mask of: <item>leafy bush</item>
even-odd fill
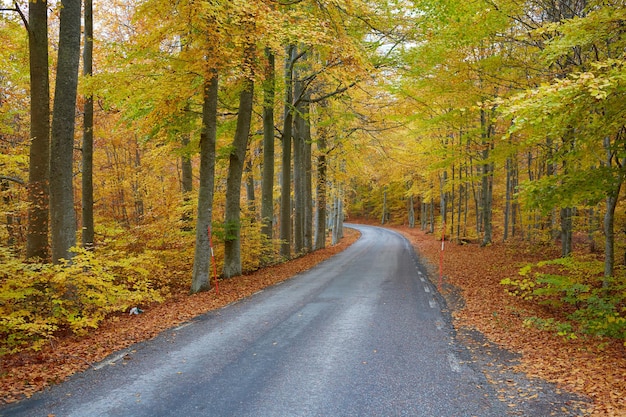
[[[108,314],[123,311],[136,304],[160,300],[161,296],[158,290],[152,287],[149,270],[142,267],[139,258],[126,258],[114,261],[99,257],[92,252],[76,249],[76,255],[72,260],[58,265],[42,264],[26,264],[19,261],[6,249],[0,247],[0,338],[0,355],[18,351],[27,347],[36,349],[57,331],[68,330],[76,334],[85,333],[88,329],[97,327]]]
[[[618,270],[615,276],[610,278],[602,277],[603,267],[602,262],[592,258],[577,257],[571,256],[524,266],[519,272],[521,278],[505,278],[500,283],[505,285],[509,294],[556,309],[563,314],[563,321],[552,318],[546,319],[534,317],[526,319],[526,324],[531,324],[543,329],[550,329],[562,336],[575,337],[576,332],[599,336],[604,336],[626,340],[626,274],[624,270]]]

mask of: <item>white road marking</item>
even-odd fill
[[[128,350],[125,350],[120,352],[106,361],[102,362],[92,367],[96,370],[102,369],[103,368],[108,365],[113,365],[118,361],[122,359],[128,354]]]
[[[461,372],[461,368],[456,357],[455,357],[453,353],[449,352],[447,355],[447,359],[451,369],[454,372],[459,373]]]
[[[430,307],[434,309],[436,309],[438,306],[436,301],[432,299],[430,299],[429,302]]]
[[[430,293],[431,292],[429,288],[430,287],[424,286],[424,290],[426,293]]]

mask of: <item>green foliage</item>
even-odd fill
[[[5,249],[0,247],[0,334],[3,342],[0,342],[0,355],[17,351],[29,347],[36,350],[49,338],[57,332],[66,330],[78,334],[83,334],[91,328],[96,328],[108,314],[125,311],[133,305],[160,300],[162,295],[153,287],[148,270],[140,266],[146,261],[131,257],[118,257],[118,260],[108,260],[91,252],[74,248],[76,255],[71,262],[65,262],[58,265],[44,264],[26,264],[21,262]]]
[[[622,339],[626,339],[626,288],[625,271],[621,270],[616,277],[606,278],[602,277],[603,265],[601,261],[579,257],[567,257],[542,262],[532,265],[525,265],[519,272],[521,279],[505,278],[500,283],[506,286],[509,294],[557,309],[564,314],[565,320],[549,319],[534,317],[528,318],[525,323],[531,325],[535,325],[542,329],[551,330],[562,336],[573,338],[579,333]]]

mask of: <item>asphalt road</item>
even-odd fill
[[[68,381],[18,404],[0,409],[0,416],[54,416],[58,417],[119,416],[235,416],[239,417],[306,416],[508,416],[511,408],[497,398],[496,387],[489,383],[477,365],[469,360],[467,349],[459,344],[441,308],[442,303],[409,243],[398,233],[374,227],[354,226],[362,232],[362,238],[342,253],[303,274],[242,301],[197,318],[154,339],[113,355],[92,369],[75,376]]]

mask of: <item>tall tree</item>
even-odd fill
[[[282,143],[281,192],[280,215],[280,236],[281,242],[280,255],[288,259],[291,255],[291,215],[292,211],[291,204],[291,168],[293,113],[293,72],[295,61],[297,60],[295,45],[290,45],[286,47],[286,54],[284,71],[285,89],[285,101],[283,117],[283,129],[281,137]]]
[[[189,292],[194,293],[210,290],[210,278],[211,256],[210,238],[213,208],[213,202],[215,178],[215,159],[217,127],[218,89],[218,72],[214,70],[209,72],[204,84],[204,97],[202,109],[202,128],[200,138],[200,164],[196,229],[195,247],[191,288]]]
[[[50,97],[48,57],[48,43],[47,0],[30,0],[29,5],[29,20],[28,24],[29,46],[30,80],[31,107],[30,116],[30,137],[31,141],[29,163],[29,209],[28,213],[27,258],[36,258],[47,259],[49,254],[48,248],[49,202],[49,169],[50,147]]]
[[[87,249],[92,249],[94,245],[94,216],[93,207],[94,203],[93,190],[93,155],[94,133],[94,106],[93,95],[89,94],[85,97],[84,104],[83,135],[82,156],[82,246]],[[83,65],[83,75],[87,77],[91,76],[93,72],[93,0],[85,0],[84,11],[84,30]]]
[[[274,131],[274,109],[276,76],[275,71],[275,57],[273,51],[269,48],[265,48],[266,63],[265,78],[263,86],[264,97],[263,100],[263,164],[262,179],[261,202],[262,233],[266,236],[271,243],[273,232],[274,204],[274,170],[275,154]]]
[[[50,207],[52,260],[57,263],[61,258],[69,259],[73,256],[69,250],[76,244],[76,216],[74,206],[73,177],[73,158],[78,76],[81,36],[81,0],[61,0],[57,70],[51,132],[50,165]]]
[[[254,82],[252,73],[255,50],[254,46],[250,40],[244,51],[244,71],[246,72],[239,98],[239,105],[236,129],[229,156],[229,165],[226,186],[225,223],[225,243],[223,275],[227,278],[242,274],[241,252],[241,188],[246,152],[248,145],[253,107]]]

